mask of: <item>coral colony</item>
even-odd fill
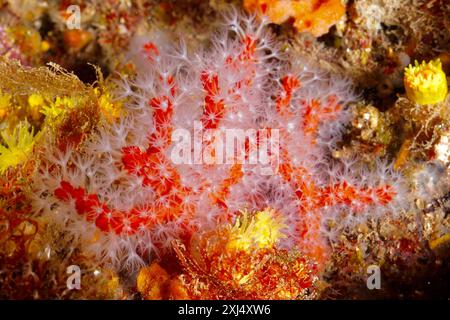
[[[102,22],[83,20],[84,28],[62,32],[68,54],[86,59],[88,51],[109,53],[99,64],[109,64],[110,72],[94,63],[75,74],[53,62],[43,68],[38,62],[59,52],[54,38],[40,39],[37,33],[32,54],[16,40],[19,36],[0,24],[0,131],[0,282],[2,298],[27,298],[31,289],[37,298],[248,299],[312,299],[336,297],[335,289],[353,298],[364,296],[368,267],[382,267],[387,277],[401,279],[397,272],[431,257],[431,250],[443,249],[449,241],[448,200],[448,84],[441,59],[404,66],[403,93],[398,93],[389,111],[369,105],[354,73],[338,71],[310,58],[306,52],[317,49],[310,38],[295,46],[272,25],[291,21],[295,34],[309,32],[314,38],[336,32],[336,23],[346,14],[349,4],[339,1],[246,1],[242,3],[248,13],[228,9],[216,31],[208,33],[208,40],[190,44],[189,37],[138,25],[154,4],[133,3],[133,15],[121,6],[113,7]],[[80,285],[91,283],[90,290],[68,288],[66,267],[83,270]],[[34,280],[17,283],[10,272],[21,267],[23,280],[34,273]],[[106,23],[99,35],[86,27]],[[119,38],[105,32],[118,27]],[[56,274],[50,286],[49,273]],[[65,12],[63,4],[55,12]],[[96,36],[101,46],[94,48]]]
[[[300,61],[290,65],[282,62],[283,55],[262,24],[256,24],[253,19],[231,16],[227,27],[235,33],[217,35],[212,49],[200,55],[190,56],[183,47],[165,53],[159,45],[143,39],[144,45],[136,48],[142,67],[135,84],[139,91],[133,93],[127,116],[116,124],[99,128],[97,133],[82,146],[83,154],[74,150],[62,151],[47,146],[36,186],[34,208],[51,219],[61,221],[66,229],[102,259],[107,259],[123,267],[141,267],[154,250],[170,248],[172,241],[212,227],[220,220],[234,219],[239,210],[260,211],[270,207],[288,219],[291,228],[286,232],[288,248],[297,248],[322,265],[329,251],[324,223],[329,219],[340,219],[337,214],[343,211],[345,224],[363,220],[369,211],[373,215],[397,210],[402,203],[398,197],[402,192],[398,177],[382,164],[378,164],[376,175],[351,163],[329,164],[328,157],[330,140],[338,137],[346,120],[345,107],[353,97],[346,80],[330,78]],[[268,177],[265,168],[245,160],[255,155],[246,150],[254,149],[271,157],[280,157],[279,167],[271,170],[274,174]],[[267,150],[267,133],[280,131],[276,149]],[[193,141],[193,166],[191,158],[191,135],[203,135],[202,141]],[[225,156],[222,151],[224,142],[219,136],[222,131],[225,135]],[[203,146],[201,156],[198,144]]]

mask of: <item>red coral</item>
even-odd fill
[[[319,136],[318,131],[324,122],[337,119],[343,109],[336,94],[340,91],[328,84],[323,84],[325,97],[308,95],[309,89],[305,88],[306,93],[301,91],[308,81],[301,81],[301,75],[288,74],[280,79],[281,91],[274,96],[264,93],[264,85],[271,86],[276,82],[271,78],[266,82],[261,80],[264,76],[272,77],[282,69],[277,67],[271,71],[271,66],[264,64],[272,58],[271,54],[266,55],[266,60],[258,61],[257,49],[266,49],[266,44],[258,48],[255,37],[243,36],[241,42],[241,50],[237,55],[235,51],[221,56],[224,62],[218,67],[204,67],[193,74],[200,73],[199,80],[203,95],[198,101],[204,108],[200,118],[205,129],[218,129],[226,126],[225,120],[235,112],[244,113],[242,126],[250,124],[264,127],[274,123],[282,127],[282,137],[287,139],[282,143],[278,174],[282,185],[287,187],[281,199],[295,199],[296,209],[289,209],[290,218],[297,222],[295,240],[298,234],[304,252],[319,262],[319,267],[323,267],[330,247],[322,236],[323,211],[330,207],[341,205],[353,210],[356,214],[369,205],[385,205],[391,202],[395,195],[395,190],[392,186],[360,187],[343,178],[337,180],[317,177],[313,172],[321,161],[325,162],[318,143]],[[151,205],[133,207],[126,211],[112,210],[96,196],[63,180],[54,195],[62,201],[73,200],[78,214],[95,223],[100,230],[106,232],[113,231],[118,234],[130,234],[175,221],[177,237],[179,227],[189,229],[189,222],[197,210],[198,196],[211,201],[213,212],[209,217],[219,218],[228,217],[232,202],[240,204],[248,200],[246,190],[237,196],[232,193],[232,186],[239,184],[244,176],[261,180],[261,185],[267,180],[252,172],[245,171],[242,163],[230,166],[228,174],[219,181],[213,182],[199,175],[196,188],[188,186],[181,177],[179,170],[167,157],[171,146],[175,108],[181,107],[183,83],[181,77],[176,81],[172,70],[162,72],[151,63],[152,70],[158,72],[154,86],[162,92],[148,100],[153,122],[152,129],[145,133],[148,137],[148,147],[144,149],[137,146],[127,146],[121,149],[122,168],[130,175],[140,177],[143,185],[152,189]],[[310,155],[320,159],[312,164],[304,164],[310,159],[302,154],[303,150],[296,149],[294,138],[301,136],[300,142],[312,148]],[[259,262],[249,257],[232,256],[229,261],[251,259],[242,262],[242,266]],[[151,43],[146,48],[152,53],[160,53]],[[264,278],[269,287],[274,279]],[[320,78],[317,82],[319,92],[322,84]],[[245,149],[249,149],[249,141],[245,141]],[[262,200],[268,202],[273,201],[268,197]],[[258,145],[262,137],[256,136]],[[226,89],[221,83],[227,83]],[[256,207],[262,203],[253,203]]]
[[[159,51],[157,47],[154,43],[150,42],[143,44],[143,52],[146,56],[149,61],[154,62],[154,57],[159,55]]]
[[[216,129],[219,123],[222,119],[225,111],[225,105],[223,99],[217,99],[217,95],[219,95],[220,91],[219,92],[218,75],[216,74],[211,75],[207,72],[203,72],[201,76],[201,81],[206,94],[204,101],[204,111],[201,120],[205,129]]]
[[[328,245],[320,239],[320,218],[319,209],[330,207],[341,204],[348,206],[358,211],[367,205],[375,204],[384,205],[388,204],[396,194],[392,186],[385,185],[374,188],[358,188],[345,181],[323,187],[317,186],[307,168],[300,166],[294,166],[290,156],[287,150],[282,149],[281,160],[279,172],[283,179],[291,184],[299,203],[298,207],[299,213],[303,218],[297,229],[304,241],[311,241],[316,245],[311,249],[314,256],[320,264],[326,260]],[[324,106],[317,100],[313,100],[309,103],[302,102],[300,106],[302,113],[302,127],[305,134],[311,137],[313,144],[317,136],[320,123],[334,119],[337,113],[341,108],[335,96],[330,96]],[[287,119],[291,119],[295,116],[287,108],[291,102],[295,90],[300,88],[299,80],[291,76],[282,77],[283,92],[277,99],[277,109],[280,115]]]

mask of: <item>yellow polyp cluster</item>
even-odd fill
[[[47,119],[47,121],[54,122],[58,119],[63,115],[65,111],[74,109],[77,102],[74,97],[57,97],[55,101],[46,105],[42,107],[41,113],[44,114]]]
[[[44,105],[44,99],[42,96],[42,95],[34,93],[35,94],[31,94],[28,98],[28,104],[33,108],[38,108]]]
[[[111,94],[106,88],[98,89],[100,88],[95,88],[94,91],[97,96],[98,100],[99,108],[101,113],[108,122],[111,123],[118,119],[121,114],[121,102],[113,102]]]
[[[12,134],[9,134],[6,130],[1,133],[1,137],[5,145],[0,144],[0,174],[3,174],[8,168],[16,166],[23,163],[27,160],[33,149],[36,140],[36,136],[33,136],[33,129],[29,130],[29,126],[27,122],[21,122],[14,130]]]
[[[43,96],[37,93],[33,93],[35,94],[31,94],[28,98],[28,112],[32,118],[32,119],[36,120],[40,118],[42,109],[45,105],[45,100]]]
[[[410,65],[405,69],[404,82],[407,96],[412,102],[424,105],[425,104],[434,104],[442,101],[446,98],[448,91],[446,76],[442,69],[441,61],[437,59],[426,63],[424,60],[420,65],[416,60],[414,66]]]
[[[252,248],[269,248],[275,245],[280,239],[286,236],[280,231],[286,227],[282,218],[276,214],[276,212],[272,209],[267,209],[257,212],[253,217],[249,218],[247,211],[242,211],[242,216],[233,227],[230,234],[230,239],[227,245],[227,250],[239,250],[248,251]]]

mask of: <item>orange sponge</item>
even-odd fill
[[[266,16],[274,23],[280,24],[291,18],[294,19],[294,27],[300,32],[309,32],[316,37],[318,37],[328,32],[329,28],[335,24],[345,14],[345,8],[340,0],[244,0],[244,6],[247,11],[252,12],[257,12]]]

